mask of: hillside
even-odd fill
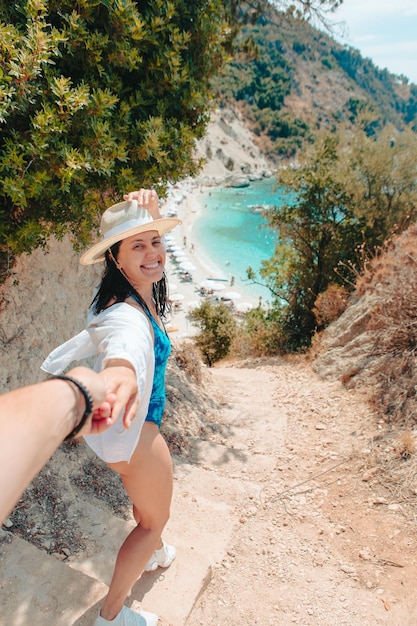
[[[274,160],[294,156],[295,152],[320,129],[335,130],[344,125],[351,126],[366,105],[372,112],[372,127],[377,128],[388,123],[399,129],[416,122],[417,108],[417,85],[409,84],[407,77],[394,75],[384,69],[379,68],[369,59],[365,58],[354,48],[340,44],[328,34],[316,29],[309,22],[272,11],[267,17],[263,16],[257,23],[246,27],[241,36],[241,49],[215,82],[221,101],[237,106],[257,137],[263,152]]]
[[[178,344],[168,371],[168,400],[164,431],[175,459],[175,499],[167,535],[178,547],[179,556],[171,570],[140,579],[131,596],[137,602],[145,596],[144,609],[160,611],[162,626],[251,626],[257,623],[285,626],[294,624],[334,626],[414,625],[416,609],[414,592],[417,563],[413,518],[417,491],[415,453],[415,316],[415,229],[410,229],[378,258],[353,297],[347,310],[315,343],[315,351],[303,359],[270,359],[223,363],[210,372],[192,363],[187,345],[187,369]],[[0,590],[3,622],[9,626],[88,626],[93,620],[111,574],[113,556],[132,519],[119,481],[82,445],[63,445],[15,508],[0,536],[0,553],[3,575]],[[4,390],[42,378],[38,365],[49,349],[83,327],[85,309],[98,276],[96,268],[81,268],[67,238],[20,260],[0,290],[1,348],[0,390]],[[215,184],[237,175],[261,176],[277,156],[270,136],[251,121],[256,136],[241,122],[250,104],[244,97],[233,111],[224,106],[214,112],[207,135],[197,149],[208,160],[197,184]],[[347,95],[365,98],[364,87],[349,87],[348,75],[326,65],[319,54],[305,51],[306,33],[301,46],[287,46],[290,54],[306,57],[304,67],[289,72],[294,90],[285,95],[279,112],[296,113],[307,134],[294,137],[303,141],[315,124],[336,124],[335,105],[348,120]],[[411,94],[413,87],[396,80],[399,93]],[[378,403],[369,404],[370,393],[382,389]],[[268,145],[268,156],[258,149]],[[404,119],[400,115],[395,121],[399,127]]]
[[[175,479],[172,515],[164,537],[176,544],[178,556],[169,569],[142,576],[133,589],[129,602],[159,613],[161,626],[252,626],[256,624],[322,626],[414,626],[417,607],[414,593],[417,561],[412,503],[383,480],[379,458],[387,432],[361,394],[344,388],[339,381],[322,381],[304,360],[273,358],[223,364],[205,372],[199,390],[183,377],[170,390],[170,409],[165,422],[171,422],[173,405],[183,420],[176,424],[177,435],[187,433],[187,450],[174,456]],[[7,531],[0,531],[0,556],[3,580],[0,591],[2,610],[0,623],[9,626],[91,626],[110,580],[115,553],[133,522],[120,482],[84,445],[66,445],[60,449],[10,517]],[[201,427],[190,433],[193,423]]]
[[[414,235],[413,229],[389,249],[389,264],[379,257],[344,315],[324,333],[310,359],[263,359],[224,363],[209,372],[192,361],[190,347],[177,345],[167,376],[168,403],[164,431],[174,455],[175,481],[173,512],[166,534],[178,547],[178,558],[169,570],[140,578],[132,593],[133,603],[143,600],[145,609],[159,611],[162,626],[274,625],[343,626],[414,625],[416,607],[413,593],[417,564],[413,514],[417,490],[412,425],[413,405],[412,350],[375,355],[375,346],[388,346],[389,336],[368,321],[382,309],[376,305],[385,301],[398,323],[398,335],[404,339],[404,327],[413,328]],[[60,448],[14,509],[0,535],[0,555],[3,577],[0,593],[3,622],[9,626],[90,626],[110,578],[114,554],[132,522],[121,482],[83,445],[65,444]],[[83,326],[83,312],[98,274],[80,267],[68,241],[52,242],[48,255],[41,251],[21,259],[1,291],[2,363],[0,384],[3,390],[41,378],[37,366],[49,348]],[[202,175],[213,184],[223,177],[266,166],[238,117],[224,108],[213,116],[210,135],[199,146],[203,154],[212,156]],[[388,419],[381,408],[369,406],[369,390],[378,387],[394,354],[398,377],[390,387],[410,410],[408,423]],[[397,296],[400,285],[412,286],[402,299]],[[392,308],[397,301],[403,317]],[[395,259],[405,268],[402,274]]]
[[[413,456],[415,446],[417,401],[416,393],[417,377],[415,354],[417,339],[415,324],[417,313],[417,249],[416,244],[417,224],[413,224],[410,228],[387,243],[382,251],[369,262],[363,274],[356,280],[356,291],[351,295],[348,309],[317,338],[313,354],[315,371],[324,379],[341,380],[346,387],[353,389],[367,389],[373,404],[383,420],[390,425],[395,435],[401,434],[404,438],[402,451],[405,461]],[[403,484],[402,489],[411,489],[410,498],[414,496],[414,474],[410,483]],[[410,441],[407,451],[407,435]]]

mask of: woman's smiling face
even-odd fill
[[[134,235],[123,240],[120,245],[117,257],[117,262],[120,268],[134,287],[138,287],[150,285],[162,279],[166,258],[166,250],[161,238],[157,231],[154,230]]]

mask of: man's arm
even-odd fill
[[[65,438],[82,419],[86,409],[85,398],[77,386],[65,380],[51,378],[46,381],[9,392],[0,396],[0,523],[10,511],[26,487],[47,461]],[[92,401],[93,410],[79,434],[98,434],[113,424],[125,401],[132,408],[137,400],[137,384],[132,368],[112,367],[110,372],[98,374],[85,367],[76,367],[67,373],[79,382],[87,389]],[[112,410],[115,405],[118,412]]]

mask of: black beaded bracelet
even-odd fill
[[[65,438],[64,441],[67,441],[71,439],[76,435],[77,435],[84,425],[86,421],[91,414],[93,410],[93,401],[91,396],[86,387],[79,381],[70,376],[64,375],[55,375],[50,379],[59,379],[73,383],[79,390],[82,394],[84,398],[85,402],[85,410],[83,415],[80,421],[73,429]]]

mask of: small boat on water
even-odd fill
[[[256,205],[250,205],[249,207],[252,213],[262,213],[271,209],[272,207],[272,205],[264,204],[258,205],[254,204]]]

